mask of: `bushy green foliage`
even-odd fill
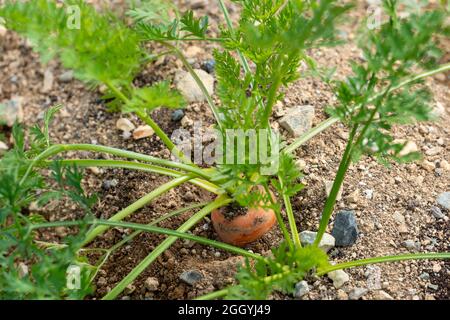
[[[45,221],[44,217],[29,210],[30,205],[42,206],[53,200],[65,198],[70,199],[80,207],[85,214],[83,218],[87,221],[92,218],[91,207],[96,203],[96,197],[86,195],[82,187],[82,174],[76,167],[70,168],[64,168],[55,162],[51,168],[51,176],[57,184],[57,188],[52,188],[50,184],[46,183],[46,179],[35,169],[29,170],[32,159],[36,154],[44,150],[50,142],[48,134],[48,127],[51,117],[59,108],[51,108],[45,113],[43,129],[35,126],[31,132],[31,149],[25,149],[25,141],[22,126],[14,125],[13,132],[15,147],[0,159],[0,299],[81,299],[92,291],[90,284],[93,267],[88,264],[86,259],[78,254],[88,225],[81,225],[77,235],[65,237],[62,245],[54,245],[44,246],[38,241],[39,235],[31,226]],[[66,287],[67,281],[66,272],[69,266],[79,266],[81,271],[80,290],[70,290]],[[26,264],[28,272],[24,270]]]
[[[428,68],[436,66],[437,60],[442,54],[435,41],[436,36],[440,34],[448,35],[449,29],[445,27],[445,12],[441,10],[430,11],[419,14],[412,14],[407,18],[401,19],[397,16],[396,1],[384,1],[384,7],[389,17],[389,21],[372,30],[368,30],[363,34],[359,43],[364,54],[365,64],[352,63],[353,74],[343,81],[333,82],[339,102],[338,107],[329,109],[330,114],[338,117],[344,123],[354,130],[354,147],[352,153],[353,160],[357,160],[363,152],[372,155],[384,163],[391,159],[402,161],[417,159],[418,154],[398,156],[404,145],[396,142],[389,132],[394,124],[408,124],[417,121],[424,121],[431,120],[430,93],[426,88],[417,86],[418,81],[394,90],[406,76],[413,74],[419,67]]]
[[[9,1],[0,8],[0,16],[6,20],[6,26],[24,35],[30,39],[41,56],[46,61],[57,56],[66,68],[74,70],[75,76],[82,80],[95,84],[112,82],[122,85],[128,85],[139,70],[143,56],[137,34],[132,30],[128,28],[116,17],[110,13],[99,13],[91,6],[82,1],[75,0],[65,1],[63,6],[57,5],[55,1],[41,0],[27,2]],[[78,8],[72,12],[67,10],[72,6]],[[79,26],[75,19],[79,18]]]
[[[324,268],[329,265],[327,256],[325,252],[317,247],[309,246],[290,251],[286,243],[282,243],[279,247],[272,249],[272,255],[266,259],[258,261],[252,266],[247,259],[245,266],[240,268],[236,277],[240,284],[232,288],[227,297],[229,299],[248,299],[265,300],[275,290],[291,295],[294,291],[294,284],[302,280],[312,271],[319,268]]]

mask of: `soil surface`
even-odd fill
[[[337,209],[351,209],[356,212],[360,233],[356,244],[350,247],[332,249],[332,262],[411,252],[403,245],[406,240],[417,242],[417,251],[424,252],[450,251],[450,213],[441,208],[446,218],[436,219],[431,212],[438,194],[450,190],[450,171],[439,165],[445,160],[450,162],[450,115],[449,74],[428,78],[426,83],[434,94],[436,104],[445,107],[439,121],[395,128],[395,138],[414,141],[428,162],[423,162],[385,167],[368,157],[350,168]],[[0,101],[18,96],[23,98],[24,123],[29,126],[41,120],[44,111],[52,105],[61,103],[64,107],[51,126],[51,137],[55,143],[92,143],[121,148],[169,159],[170,155],[156,136],[140,140],[125,139],[115,125],[121,114],[109,112],[101,98],[101,89],[92,91],[78,81],[62,82],[57,78],[66,71],[54,60],[44,66],[24,39],[9,31],[0,40]],[[233,284],[236,265],[243,260],[226,252],[190,242],[179,240],[138,277],[121,295],[120,299],[188,299]],[[439,261],[408,261],[347,270],[351,280],[337,291],[329,278],[309,279],[311,290],[303,299],[347,299],[353,288],[366,288],[370,290],[361,299],[376,299],[381,289],[395,299],[450,299],[450,263]],[[342,125],[336,124],[333,128],[322,133],[297,150],[296,157],[303,160],[306,188],[293,198],[294,210],[300,230],[316,230],[326,197],[324,183],[335,176],[348,132]],[[107,218],[170,179],[165,177],[120,169],[91,169],[86,171],[84,183],[88,191],[99,195],[100,199],[94,210],[98,217]],[[160,243],[166,236],[142,233],[111,256],[95,279],[96,291],[90,299],[100,298],[124,277]],[[367,9],[362,0],[358,10],[353,12],[342,28],[347,44],[334,48],[310,50],[309,54],[321,65],[329,67],[336,66],[339,78],[350,73],[350,61],[358,61],[362,57],[355,44],[355,31]],[[164,214],[179,208],[213,199],[213,195],[190,184],[185,184],[160,197],[127,220],[139,223],[149,223]],[[299,105],[314,105],[316,112],[314,125],[327,118],[324,108],[334,103],[333,95],[327,86],[318,79],[303,78],[290,87],[280,107],[286,109]],[[146,66],[134,83],[140,86],[150,84],[163,79],[171,80],[183,64],[174,57],[168,56]],[[213,27],[212,38],[218,34],[218,26],[224,22],[216,2],[198,1],[174,1],[182,8],[195,7],[196,15],[208,14]],[[194,68],[198,68],[211,57],[214,44],[187,43],[182,46]],[[50,220],[78,218],[78,210],[65,202],[50,203],[40,213]],[[215,123],[206,103],[191,103],[184,112],[190,120],[202,120],[205,129]],[[260,240],[246,247],[254,252],[265,253],[280,242],[283,236],[277,227]],[[92,247],[109,248],[131,232],[127,230],[113,228],[94,241]],[[171,119],[171,111],[162,109],[154,112],[153,118],[169,135],[182,124]],[[206,219],[191,230],[196,235],[216,239],[210,220]],[[179,276],[190,269],[203,274],[203,279],[192,286],[182,281]],[[195,211],[190,211],[160,224],[164,228],[176,229]],[[59,228],[55,232],[41,234],[44,240],[62,240],[70,230]],[[51,90],[42,93],[45,72],[51,72],[55,78]],[[144,283],[150,276],[159,280],[157,291],[149,291]],[[230,2],[229,7],[233,20],[238,17],[237,6]],[[293,299],[293,297],[274,292],[273,299]],[[88,153],[67,153],[68,157],[90,157]],[[124,115],[136,125],[142,124],[135,116]],[[8,140],[11,132],[4,127],[2,132]],[[282,131],[288,143],[293,138]],[[273,118],[273,126],[278,127],[277,119]],[[184,127],[192,130],[187,120]]]

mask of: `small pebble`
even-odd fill
[[[352,245],[356,242],[358,235],[358,228],[355,215],[353,211],[341,211],[336,214],[336,216],[331,234],[336,240],[336,246],[348,246]]]
[[[179,121],[184,117],[184,111],[182,109],[178,109],[174,111],[173,112],[171,116],[172,121],[178,122]]]
[[[139,140],[145,138],[150,137],[154,134],[154,130],[149,126],[147,125],[143,125],[145,126],[140,126],[136,129],[133,132],[133,139],[135,140]]]
[[[437,198],[437,203],[443,207],[448,210],[450,210],[450,192],[444,192],[440,194],[439,195]]]
[[[300,299],[304,296],[310,291],[308,283],[305,281],[299,281],[295,286],[294,297],[298,299]]]
[[[444,213],[443,213],[439,207],[433,206],[430,211],[431,211],[432,215],[437,219],[444,219],[445,217]]]
[[[136,128],[134,124],[128,119],[124,118],[121,118],[117,120],[116,125],[117,129],[118,129],[124,132],[130,132],[134,130]]]
[[[204,277],[199,271],[195,270],[184,271],[180,276],[180,279],[186,283],[192,286],[193,286],[204,278]]]
[[[368,293],[368,289],[364,288],[355,288],[351,290],[349,294],[349,299],[352,300],[357,300],[364,296],[364,295]]]
[[[350,279],[349,275],[342,270],[335,270],[337,271],[332,271],[327,274],[328,276],[333,282],[334,287],[337,289],[341,288],[344,284],[350,280]]]
[[[157,278],[153,277],[150,277],[145,280],[145,286],[148,291],[152,292],[157,291],[159,286],[159,282]]]

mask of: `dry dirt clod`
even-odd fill
[[[149,126],[147,125],[143,125],[145,126],[139,126],[138,128],[134,130],[133,135],[134,140],[138,140],[152,136],[154,134],[154,130]]]
[[[145,280],[145,286],[148,291],[153,292],[158,290],[159,286],[159,282],[157,278],[153,277],[150,277]]]

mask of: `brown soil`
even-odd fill
[[[408,239],[420,242],[420,252],[450,251],[449,213],[444,211],[446,219],[436,220],[429,212],[438,194],[450,190],[450,171],[426,169],[419,163],[384,167],[371,158],[367,158],[350,168],[337,208],[350,208],[356,211],[361,234],[356,244],[348,248],[334,249],[332,258],[335,262],[409,252],[401,243]],[[121,115],[108,112],[97,91],[89,91],[81,82],[62,83],[56,79],[64,71],[58,63],[53,61],[44,66],[25,40],[8,31],[6,38],[0,40],[0,101],[18,95],[24,98],[25,123],[32,126],[49,106],[60,103],[65,106],[51,126],[52,140],[57,143],[97,143],[166,158],[171,156],[156,136],[138,141],[124,139],[114,124]],[[120,296],[125,299],[182,299],[191,298],[226,286],[233,282],[234,269],[241,260],[226,252],[190,242],[178,241],[134,281],[134,286]],[[306,188],[293,199],[298,225],[301,230],[316,230],[325,199],[324,179],[332,179],[337,170],[347,130],[338,123],[334,128],[321,134],[300,148],[295,156],[306,161],[305,178]],[[449,299],[450,262],[436,261],[408,261],[399,263],[379,265],[383,290],[396,299]],[[99,193],[100,200],[94,211],[99,217],[108,218],[169,179],[164,177],[118,169],[87,170],[84,183],[88,191]],[[427,84],[434,93],[435,100],[445,106],[447,112],[439,122],[395,128],[394,137],[415,141],[422,153],[432,147],[440,147],[440,153],[434,156],[424,155],[425,159],[438,165],[444,159],[450,162],[450,102],[448,77],[439,75],[427,80]],[[154,249],[166,237],[159,235],[142,233],[111,256],[95,280],[97,287],[93,300],[103,296]],[[166,212],[192,204],[213,199],[212,195],[188,183],[159,198],[129,218],[133,222],[148,223]],[[344,30],[349,43],[336,48],[311,50],[310,54],[318,63],[329,67],[336,66],[338,76],[342,77],[350,72],[349,61],[361,59],[354,42],[354,31],[366,9],[361,2],[359,11],[347,20]],[[324,83],[316,79],[307,78],[298,81],[286,91],[282,108],[288,108],[300,104],[310,104],[316,107],[315,125],[325,119],[324,107],[333,104],[333,95]],[[351,280],[338,292],[327,277],[310,282],[312,290],[305,299],[331,299],[344,298],[353,287],[367,287],[367,267],[348,270]],[[181,69],[181,63],[173,57],[167,57],[146,67],[135,81],[139,85],[150,84],[159,80],[173,78],[175,71]],[[41,212],[50,220],[75,218],[80,213],[68,203],[52,203]],[[186,108],[186,115],[193,120],[202,120],[206,129],[214,122],[206,103],[193,103]],[[265,237],[246,248],[255,252],[265,253],[281,241],[282,236],[278,228],[274,228]],[[92,247],[108,248],[128,234],[128,230],[113,228],[93,242]],[[168,110],[158,110],[153,114],[155,121],[170,135],[181,123],[172,121]],[[208,14],[216,32],[218,24],[224,21],[214,1],[195,10],[199,14]],[[211,57],[213,44],[190,43],[184,46],[201,46],[202,52],[191,59],[195,68]],[[178,279],[182,271],[198,269],[205,278],[193,287]],[[217,239],[210,222],[207,218],[191,231],[196,235]],[[53,88],[49,93],[41,93],[44,72],[48,68],[55,76]],[[175,229],[193,213],[189,212],[161,224],[162,227]],[[143,282],[149,277],[156,277],[160,284],[158,291],[148,293]],[[62,239],[69,231],[61,228],[55,233],[46,233],[41,236],[48,240]],[[399,232],[395,214],[405,217],[407,233]],[[116,179],[119,185],[108,189],[103,188],[104,181]],[[236,5],[230,4],[232,18],[237,18]],[[418,276],[425,271],[430,274],[430,280],[423,280]],[[373,190],[373,199],[366,198],[363,193],[369,189]],[[69,153],[68,156],[89,157],[86,153]],[[136,117],[126,115],[134,124],[141,124]],[[189,1],[175,1],[183,7],[189,7]],[[292,298],[276,293],[272,297],[276,299]],[[376,291],[371,291],[362,299],[371,299]],[[430,282],[439,286],[435,291],[429,288]],[[356,200],[347,197],[356,190]],[[286,134],[288,142],[292,139]]]

